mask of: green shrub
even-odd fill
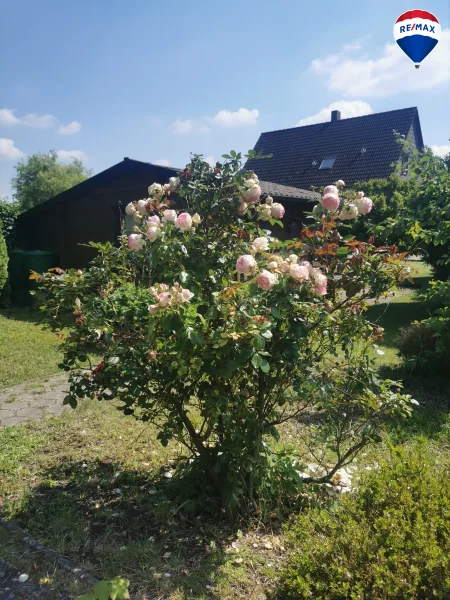
[[[398,347],[401,354],[406,357],[410,357],[415,356],[424,357],[430,352],[434,351],[436,342],[433,330],[428,327],[424,322],[414,322],[400,329],[395,339],[395,343]]]
[[[316,509],[300,516],[288,534],[295,549],[288,568],[282,573],[279,598],[312,598],[332,600],[375,600],[449,598],[450,582],[450,482],[448,466],[436,466],[434,457],[424,455],[421,448],[417,451],[394,453],[390,462],[368,476],[358,493],[344,498],[338,510],[334,512]]]
[[[3,234],[3,229],[2,222],[0,219],[0,298],[2,297],[3,293],[2,293],[7,283],[8,277],[8,254],[5,240]]]

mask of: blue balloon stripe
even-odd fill
[[[427,36],[419,35],[413,35],[398,39],[397,43],[403,51],[414,63],[418,64],[423,61],[434,48],[438,42],[438,40]]]

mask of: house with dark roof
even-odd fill
[[[423,150],[423,139],[417,107],[413,107],[351,118],[342,119],[340,111],[332,110],[330,122],[321,123],[262,133],[255,146],[255,151],[273,155],[271,159],[249,159],[245,168],[254,170],[260,179],[296,188],[310,189],[328,185],[339,179],[344,180],[347,186],[374,178],[385,178],[393,172],[400,159],[401,150],[395,136],[395,131],[408,140],[412,146],[419,150]]]
[[[166,183],[170,177],[178,174],[178,169],[160,166],[127,158],[121,162],[23,213],[18,217],[16,229],[20,247],[25,250],[48,250],[54,255],[54,264],[63,268],[75,268],[86,267],[94,255],[93,249],[87,246],[88,242],[115,242],[120,234],[122,221],[131,229],[134,224],[125,214],[124,208],[128,203],[148,196],[148,186],[153,183]],[[313,192],[279,184],[261,181],[261,186],[264,193],[272,195],[275,200],[285,205],[288,214],[300,204],[305,206],[317,200],[319,195]],[[285,230],[289,233],[292,229],[294,221],[287,216]]]

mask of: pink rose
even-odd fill
[[[185,212],[186,213],[182,213],[176,218],[175,222],[175,226],[180,229],[182,230],[186,230],[191,228],[192,226],[192,218],[190,214]]]
[[[365,215],[366,215],[370,213],[373,207],[373,203],[371,199],[367,197],[357,198],[356,203],[357,207],[360,214]]]
[[[336,185],[328,185],[330,186],[326,186],[323,193],[325,197],[327,194],[331,194],[338,195],[338,189]]]
[[[137,251],[141,249],[142,247],[143,240],[142,239],[142,235],[138,234],[131,234],[128,238],[128,248],[132,250]]]
[[[274,203],[270,206],[271,210],[271,216],[276,219],[282,219],[285,213],[285,210],[283,205],[279,203]]]
[[[305,266],[308,270],[311,270],[312,268],[312,266],[310,262],[305,260],[306,261],[301,261],[300,264],[301,266]]]
[[[327,279],[325,275],[317,268],[313,268],[311,272],[314,281],[314,285],[313,289],[315,294],[319,296],[326,295],[327,291]]]
[[[149,313],[151,314],[155,314],[157,312],[158,308],[158,306],[156,305],[149,305],[148,308]]]
[[[132,202],[126,205],[125,211],[127,215],[132,216],[136,211],[136,206]]]
[[[356,198],[358,199],[362,199],[364,196],[365,195],[363,191],[358,191],[356,194]]]
[[[339,219],[344,220],[351,220],[357,217],[359,213],[358,208],[355,204],[351,203],[344,205],[344,206],[339,214]]]
[[[160,230],[158,228],[155,224],[153,224],[154,226],[149,228],[146,233],[146,237],[152,242],[156,241],[160,234]]]
[[[169,292],[162,292],[157,295],[157,298],[158,302],[161,306],[165,307],[170,305],[172,298],[171,293]]]
[[[163,222],[175,222],[177,215],[175,210],[164,210],[163,215]]]
[[[242,273],[246,275],[257,268],[257,263],[252,255],[241,255],[238,259],[236,263],[236,269],[238,273]]]
[[[159,216],[155,215],[153,215],[147,219],[147,225],[149,226],[152,224],[156,224],[154,225],[160,226],[161,222]]]
[[[336,211],[339,206],[340,202],[339,197],[337,194],[327,193],[329,194],[324,195],[322,199],[321,198],[321,203],[323,207],[331,211]]]
[[[262,192],[261,187],[257,184],[243,191],[242,196],[242,201],[247,203],[249,204],[254,203],[258,201],[260,197]]]
[[[137,208],[138,212],[142,215],[145,215],[147,212],[147,207],[148,203],[147,200],[139,200],[137,203]]]
[[[248,209],[248,206],[246,202],[240,201],[240,203],[237,208],[237,210],[236,212],[238,216],[241,216],[245,214],[245,213]]]
[[[301,283],[309,279],[309,272],[308,268],[299,264],[292,263],[289,269],[289,273],[292,278],[297,281]]]
[[[253,241],[252,246],[252,250],[255,252],[260,252],[267,251],[269,248],[269,239],[266,237],[258,237]]]
[[[181,293],[183,300],[183,301],[187,302],[191,300],[193,298],[194,294],[189,290],[185,288],[183,288]]]
[[[257,284],[259,288],[266,291],[270,289],[277,283],[277,279],[275,275],[264,269],[257,277]]]

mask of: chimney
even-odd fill
[[[341,112],[338,110],[333,110],[331,113],[331,122],[335,122],[340,120],[341,118]]]

